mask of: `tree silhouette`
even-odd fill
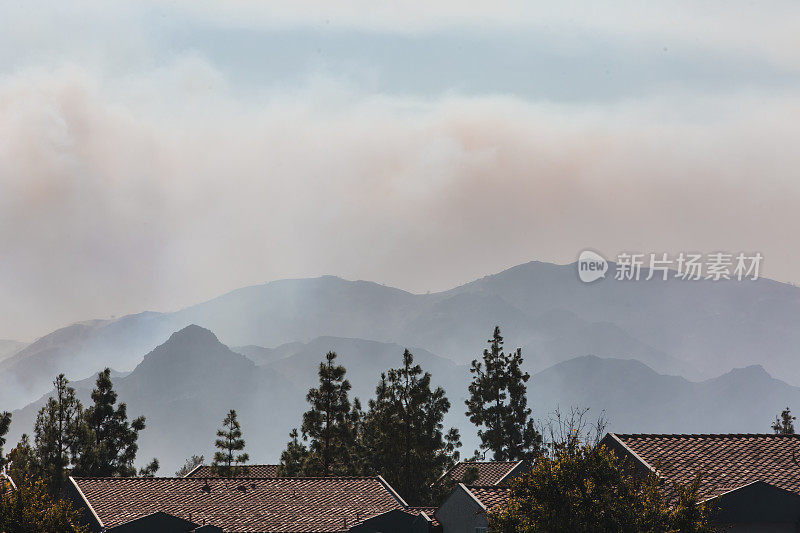
[[[354,431],[351,414],[351,406],[348,396],[351,385],[345,378],[346,370],[343,366],[334,364],[338,354],[334,352],[328,352],[325,357],[325,361],[319,364],[319,387],[309,389],[306,399],[311,408],[304,413],[301,429],[304,439],[309,439],[309,455],[306,460],[304,469],[305,475],[329,476],[335,474],[353,474],[355,469],[353,458],[351,452],[354,439]]]
[[[217,431],[218,438],[215,442],[215,446],[220,450],[214,453],[214,459],[211,466],[213,471],[218,475],[226,477],[234,476],[245,471],[240,465],[246,463],[249,459],[248,453],[235,453],[242,451],[245,447],[245,441],[242,437],[241,427],[238,421],[236,411],[231,409],[228,413],[223,421],[223,428]]]
[[[75,459],[80,438],[81,418],[83,414],[82,407],[64,374],[60,374],[54,382],[55,392],[38,412],[34,428],[34,469],[44,480],[51,494],[57,494],[66,482],[67,470],[71,462]]]
[[[135,476],[137,472],[133,464],[138,450],[138,435],[145,427],[145,416],[139,416],[129,423],[126,403],[117,403],[117,394],[113,389],[109,368],[98,374],[95,388],[91,395],[93,404],[84,411],[82,418],[81,431],[76,454],[74,472],[80,476],[128,477]],[[150,463],[148,469],[157,468],[157,460]]]
[[[791,415],[790,408],[787,406],[784,410],[783,409],[778,417],[777,415],[771,427],[775,434],[794,434],[795,430],[793,422],[797,418]]]
[[[413,355],[405,349],[401,367],[384,372],[376,389],[376,398],[369,401],[369,410],[365,416],[363,438],[371,471],[379,473],[406,498],[415,504],[432,504],[437,498],[437,488],[434,483],[458,458],[457,448],[461,445],[458,429],[451,428],[446,434],[443,430],[443,418],[451,406],[442,387],[431,389],[431,375],[414,362]]]
[[[521,349],[506,354],[503,349],[503,340],[499,327],[495,327],[493,337],[489,342],[489,348],[484,350],[481,362],[473,359],[471,369],[472,381],[469,387],[470,396],[465,402],[467,406],[466,414],[472,423],[479,427],[478,434],[481,440],[481,449],[493,451],[494,460],[504,461],[513,460],[532,460],[541,452],[542,438],[536,429],[531,414],[531,409],[527,407],[526,384],[530,376],[520,368],[523,361]]]

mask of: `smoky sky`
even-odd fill
[[[523,57],[507,53],[513,46],[484,28],[480,37],[495,44],[483,51],[464,19],[441,28],[435,13],[397,29],[384,13],[365,19],[350,12],[331,17],[336,28],[319,30],[324,16],[303,27],[303,12],[290,11],[267,23],[203,16],[221,7],[203,2],[199,11],[181,12],[180,3],[150,7],[91,12],[106,22],[70,41],[81,25],[80,13],[69,12],[60,34],[56,18],[41,21],[21,7],[9,12],[16,23],[30,22],[28,31],[5,32],[4,44],[17,44],[20,54],[0,53],[0,288],[0,337],[28,340],[71,322],[147,310],[174,310],[238,287],[283,278],[330,274],[388,284],[416,292],[441,290],[531,259],[567,263],[588,247],[604,252],[759,251],[764,255],[764,276],[797,282],[800,183],[798,59],[786,33],[796,28],[796,12],[775,12],[778,31],[754,45],[755,35],[734,36],[740,19],[729,19],[729,31],[707,32],[699,45],[684,26],[676,36],[667,24],[648,42],[660,72],[641,56],[641,33],[609,17],[600,29],[566,19],[558,24],[580,26],[584,39],[543,29],[530,53],[537,59],[526,74]],[[263,44],[295,50],[283,61],[277,53],[261,63],[246,55]],[[592,77],[607,76],[594,60],[598,57],[617,69],[614,80],[592,88]],[[493,66],[483,82],[470,60]],[[460,61],[429,63],[439,49]],[[296,45],[314,34],[321,51]],[[360,52],[367,43],[384,52],[373,56]],[[115,28],[121,36],[102,45]],[[653,26],[644,12],[638,25]],[[495,14],[511,25],[513,15]],[[179,31],[176,22],[193,22]],[[690,52],[703,45],[705,55]],[[678,59],[663,59],[672,50]]]

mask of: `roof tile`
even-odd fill
[[[505,503],[508,499],[510,491],[510,487],[494,485],[486,486],[481,486],[469,485],[471,486],[466,486],[467,490],[490,511],[497,506]]]
[[[105,527],[110,528],[157,511],[162,511],[194,522],[219,526],[228,533],[259,532],[326,532],[345,531],[356,522],[404,506],[380,477],[360,478],[334,477],[327,478],[73,478],[74,482],[92,506]]]
[[[620,441],[652,467],[657,468],[666,480],[686,484],[692,481],[697,473],[703,473],[700,490],[702,499],[713,497],[755,481],[762,481],[800,495],[800,435],[750,434],[614,434]]]
[[[478,479],[470,481],[470,484],[479,485],[494,485],[502,481],[504,477],[510,473],[521,461],[463,461],[457,463],[439,479],[449,478],[457,482],[463,482],[467,470],[471,468],[477,468],[478,472]]]
[[[274,478],[278,477],[278,472],[280,465],[274,464],[256,464],[245,466],[246,470],[242,470],[242,472],[232,477]],[[204,478],[217,477],[221,477],[213,473],[210,465],[200,465],[188,473],[185,477]]]

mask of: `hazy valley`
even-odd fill
[[[800,403],[800,374],[794,363],[800,319],[800,290],[764,279],[756,282],[617,282],[610,278],[589,286],[578,282],[573,267],[530,262],[443,293],[418,295],[368,282],[352,282],[333,277],[281,281],[244,288],[175,313],[143,313],[114,320],[79,323],[47,335],[0,362],[0,395],[4,408],[16,408],[10,442],[32,429],[34,417],[57,372],[66,372],[85,402],[93,384],[92,374],[107,366],[120,371],[114,378],[121,400],[127,402],[131,415],[146,414],[148,428],[141,434],[139,461],[156,455],[169,472],[190,453],[210,453],[214,432],[227,408],[239,411],[253,461],[275,462],[291,428],[297,426],[305,406],[305,391],[316,383],[316,368],[327,350],[337,351],[353,386],[352,395],[367,403],[382,372],[399,364],[405,347],[447,392],[452,405],[446,424],[460,427],[466,455],[477,447],[477,438],[463,414],[469,376],[468,362],[480,354],[495,324],[501,325],[508,347],[522,346],[527,369],[532,375],[527,392],[536,417],[545,417],[557,407],[583,406],[607,414],[610,430],[629,432],[755,432],[768,430],[770,418],[783,407]]]

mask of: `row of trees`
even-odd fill
[[[138,471],[134,468],[139,432],[145,429],[145,417],[141,416],[129,421],[126,403],[117,403],[117,394],[113,388],[109,368],[98,374],[95,387],[91,394],[92,404],[84,408],[64,375],[59,375],[54,382],[54,392],[37,414],[32,441],[28,434],[23,434],[18,444],[5,456],[3,450],[12,420],[11,414],[7,412],[0,413],[0,466],[5,474],[0,480],[0,523],[2,531],[37,532],[83,532],[77,513],[69,503],[61,499],[68,475],[79,476],[153,476],[159,467],[157,458]]]
[[[129,422],[126,403],[117,403],[117,394],[113,388],[109,368],[98,374],[95,387],[91,394],[92,404],[85,408],[77,397],[74,389],[63,374],[59,375],[54,382],[54,393],[38,412],[33,430],[33,441],[27,434],[23,434],[18,444],[4,457],[1,452],[5,439],[0,437],[0,466],[7,465],[7,470],[12,479],[22,482],[29,478],[42,479],[52,497],[59,495],[63,489],[68,475],[79,476],[104,476],[127,477],[137,475],[134,463],[138,449],[137,443],[139,432],[145,429],[145,417],[140,416]],[[153,476],[158,468],[158,459],[153,459],[150,464],[138,471],[140,476]],[[11,414],[6,412],[0,416],[0,434],[7,432],[11,422]]]
[[[546,441],[532,419],[525,392],[529,375],[521,370],[523,359],[520,349],[506,353],[497,327],[480,360],[473,360],[465,414],[477,426],[482,448],[497,460],[528,460],[534,464],[533,470],[513,485],[509,502],[491,515],[493,531],[591,530],[601,516],[608,530],[634,524],[632,531],[706,531],[710,510],[697,502],[698,481],[687,487],[665,487],[656,478],[635,479],[611,453],[598,446],[603,421],[598,421],[593,444],[581,439],[583,413],[576,424],[575,411],[566,425],[558,415],[555,434],[552,424]],[[431,378],[406,349],[401,365],[382,374],[365,411],[358,398],[349,401],[351,386],[335,352],[329,352],[319,367],[319,386],[310,389],[306,397],[309,407],[281,455],[281,475],[292,476],[381,475],[413,504],[436,504],[451,490],[455,480],[438,480],[443,472],[459,460],[460,434],[456,428],[445,429],[443,421],[451,406],[442,388],[431,386]],[[26,434],[6,457],[2,453],[12,414],[0,413],[0,463],[21,486],[10,492],[0,482],[0,520],[31,524],[31,531],[79,531],[70,505],[58,500],[68,475],[125,477],[137,475],[134,465],[139,432],[145,428],[144,416],[128,421],[126,403],[118,403],[108,368],[98,375],[90,407],[84,408],[63,373],[54,380],[55,392],[37,414],[32,443]],[[235,409],[229,410],[218,433],[212,470],[220,476],[241,474],[249,458]],[[775,433],[794,433],[793,417],[787,407],[773,422]],[[202,456],[193,456],[177,474],[182,475],[204,461]],[[156,459],[137,474],[152,477],[159,467]]]
[[[319,367],[319,385],[309,390],[306,399],[310,407],[303,415],[300,430],[292,430],[289,441],[281,456],[281,472],[288,476],[369,475],[380,474],[403,495],[418,504],[434,503],[450,488],[446,483],[434,484],[444,471],[459,460],[460,434],[457,428],[444,429],[443,419],[452,406],[442,388],[431,386],[431,375],[414,362],[414,356],[407,349],[403,355],[401,365],[382,374],[365,411],[358,398],[349,401],[350,384],[346,377],[346,368],[336,363],[337,353],[329,352]],[[529,375],[521,370],[523,359],[520,349],[507,354],[503,348],[503,339],[499,328],[495,328],[494,335],[480,360],[473,360],[471,368],[472,378],[465,413],[479,429],[481,448],[492,453],[496,460],[531,460],[541,453],[542,437],[536,429],[526,397],[526,385]]]

